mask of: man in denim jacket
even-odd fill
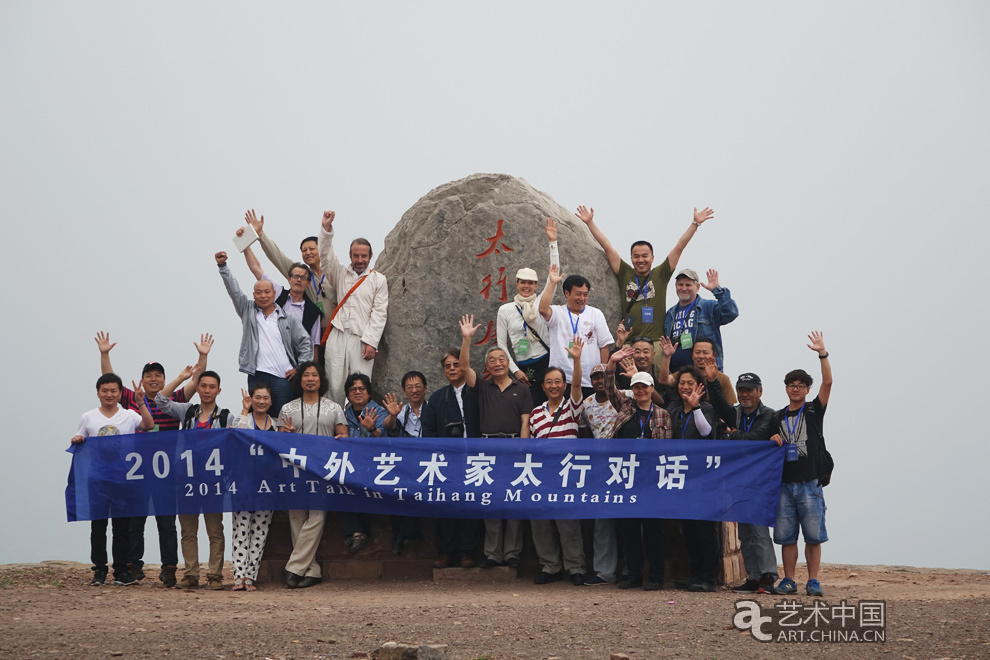
[[[720,327],[738,318],[739,310],[728,289],[720,286],[717,270],[711,269],[707,272],[708,284],[700,284],[697,272],[691,269],[683,269],[676,275],[675,284],[678,303],[667,311],[664,323],[664,335],[669,338],[676,348],[670,362],[670,371],[674,372],[682,366],[693,364],[692,349],[694,343],[703,340],[710,340],[716,348],[716,362],[719,372],[723,370],[723,351]],[[715,300],[702,299],[697,295],[701,286],[714,293]]]

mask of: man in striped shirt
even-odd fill
[[[548,400],[533,410],[529,418],[531,437],[547,439],[551,441],[577,438],[583,405],[583,395],[581,385],[581,355],[584,344],[578,335],[565,349],[573,361],[572,384],[568,387],[562,369],[551,366],[544,375],[543,388]],[[563,569],[567,571],[574,586],[582,586],[585,581],[586,566],[580,520],[532,520],[531,525],[534,543],[542,568],[533,580],[537,585],[563,580]]]

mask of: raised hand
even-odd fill
[[[235,236],[239,237],[243,236],[245,229],[245,227],[241,226],[243,227],[239,227],[235,232]]]
[[[207,333],[201,335],[199,343],[194,342],[194,345],[197,351],[202,355],[208,355],[212,347],[214,340],[211,334]]]
[[[619,363],[622,360],[628,357],[632,357],[634,352],[632,347],[625,347],[613,353],[609,358],[609,362],[614,365]]]
[[[816,351],[819,355],[823,355],[827,353],[825,347],[822,333],[819,331],[813,331],[808,337],[811,343],[807,345],[811,350]]]
[[[594,209],[582,205],[577,208],[577,212],[575,214],[583,223],[588,224],[592,222],[594,217]]]
[[[696,208],[694,208],[694,222],[700,225],[714,216],[714,212],[710,207],[706,207],[700,211]]]
[[[716,359],[713,357],[708,357],[705,363],[704,369],[706,380],[709,382],[717,380],[718,375],[718,371]]]
[[[217,264],[221,266],[226,263],[228,257],[226,251],[222,251],[215,253],[215,259]]]
[[[393,393],[387,393],[384,398],[383,404],[390,416],[397,417],[401,410],[401,406]]]
[[[671,357],[675,354],[676,350],[676,346],[672,343],[668,337],[662,336],[658,341],[662,352],[666,357]]]
[[[710,291],[715,288],[719,287],[719,280],[718,271],[714,269],[710,269],[707,271],[708,283],[700,283],[702,287]]]
[[[622,360],[620,364],[622,368],[623,374],[630,378],[636,374],[638,370],[632,357],[627,357]]]
[[[329,232],[332,228],[332,224],[335,218],[335,211],[329,210],[324,212],[322,218],[322,226],[325,231]]]
[[[549,275],[548,275],[551,287],[555,287],[561,282],[563,278],[560,273],[560,269],[556,264],[552,264],[549,268]]]
[[[686,395],[685,400],[692,408],[698,406],[705,390],[704,385],[699,382],[690,393]]]
[[[245,213],[245,221],[248,222],[259,236],[263,233],[264,219],[263,215],[258,219],[253,208]]]
[[[132,380],[132,388],[134,395],[134,401],[140,405],[143,401],[145,397],[145,393],[143,389],[139,383]]]
[[[109,334],[101,331],[96,334],[95,341],[97,342],[100,353],[105,354],[110,352],[116,344],[115,342],[111,343]]]
[[[252,398],[249,392],[243,388],[241,389],[242,397],[242,414],[247,415],[251,407],[252,403]]]
[[[474,316],[465,314],[462,317],[459,323],[463,337],[467,338],[471,338],[480,327],[480,324],[474,326]]]
[[[620,322],[616,330],[616,345],[619,346],[624,345],[626,340],[631,332],[631,329],[626,328],[624,322]]]
[[[183,381],[187,380],[193,377],[199,370],[199,365],[188,365],[180,371],[179,376]]]
[[[565,348],[567,352],[575,361],[579,361],[584,347],[584,342],[579,336],[575,336],[569,346]]]
[[[553,242],[557,240],[558,221],[551,218],[547,218],[546,223],[545,232],[547,237],[550,242]]]
[[[376,410],[367,406],[359,419],[361,426],[365,428],[370,433],[375,431],[375,423],[377,420],[378,415]]]
[[[282,424],[281,431],[286,432],[292,433],[296,432],[294,427],[290,418],[282,416]]]

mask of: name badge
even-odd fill
[[[680,335],[679,340],[681,348],[687,350],[693,348],[693,339],[691,333],[686,331]]]
[[[796,461],[799,459],[799,453],[798,448],[796,444],[786,444],[785,447],[786,452],[785,456],[785,460],[789,462]]]
[[[654,321],[653,312],[653,308],[645,306],[641,308],[642,316],[642,322],[652,324]]]
[[[529,340],[527,338],[523,338],[518,341],[516,352],[518,356],[522,357],[528,354],[530,346]]]
[[[320,310],[323,315],[325,315],[325,311],[324,306],[322,301],[317,301],[316,304],[317,306]]]

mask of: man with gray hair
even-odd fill
[[[718,272],[712,268],[707,271],[708,283],[701,284],[697,272],[691,269],[683,269],[675,276],[675,286],[678,303],[667,310],[664,322],[664,335],[671,340],[676,350],[670,361],[670,372],[693,363],[692,350],[694,343],[704,340],[711,341],[715,351],[718,370],[723,371],[723,351],[720,327],[738,318],[739,310],[728,289],[720,285]],[[702,299],[697,293],[702,286],[713,293],[715,300]]]
[[[339,303],[331,313],[323,339],[326,372],[330,383],[330,398],[343,407],[346,400],[344,383],[347,376],[353,373],[372,374],[380,340],[387,320],[388,294],[387,278],[369,267],[372,254],[371,244],[364,238],[353,239],[349,247],[350,266],[344,266],[333,251],[335,211],[324,211],[319,239],[320,265],[330,284],[337,292]]]

